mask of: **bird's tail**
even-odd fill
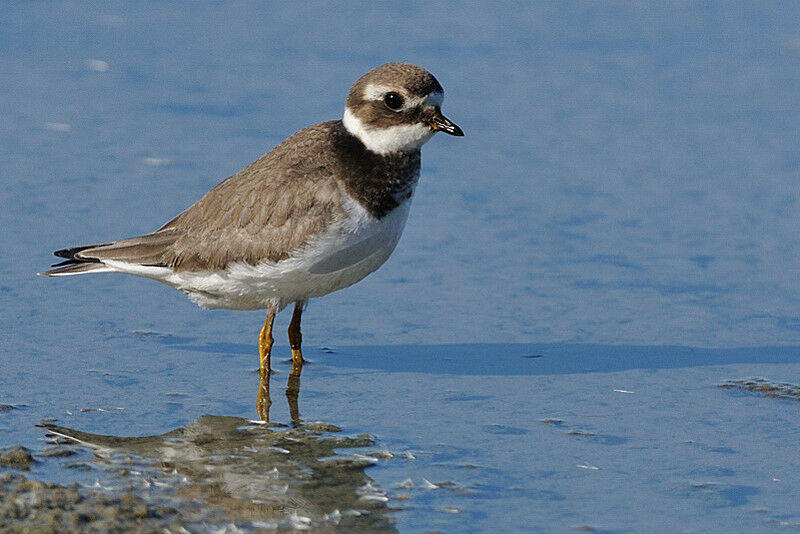
[[[65,261],[51,265],[56,268],[38,273],[39,275],[52,276],[66,276],[90,273],[113,272],[113,270],[97,259],[89,258],[76,257],[76,254],[84,250],[104,245],[90,245],[59,250],[54,252],[54,255],[66,259]]]
[[[56,251],[55,255],[66,260],[51,266],[55,268],[38,274],[50,276],[62,276],[88,273],[111,272],[129,272],[109,266],[107,263],[112,261],[139,267],[166,267],[167,263],[164,257],[169,255],[172,247],[182,234],[171,230],[162,230],[142,236],[124,239],[109,243],[69,248]],[[134,272],[129,274],[142,274]]]

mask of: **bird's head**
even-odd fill
[[[436,78],[423,68],[407,63],[387,63],[370,71],[355,82],[348,95],[343,119],[344,127],[371,151],[382,155],[417,150],[438,131],[461,137],[464,132],[441,113],[444,92]]]

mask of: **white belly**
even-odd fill
[[[106,262],[111,266],[120,271],[156,279],[185,292],[192,301],[205,308],[248,309],[264,309],[270,301],[278,301],[280,309],[292,302],[318,297],[354,284],[373,272],[388,259],[398,242],[406,221],[411,203],[410,199],[379,220],[373,217],[352,199],[347,199],[349,217],[347,221],[317,237],[304,249],[292,257],[277,263],[266,261],[254,266],[242,263],[231,264],[224,272],[173,272],[167,268],[114,265],[119,262]]]

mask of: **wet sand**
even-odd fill
[[[395,532],[388,510],[386,493],[375,487],[364,471],[378,461],[369,455],[343,456],[336,451],[373,446],[370,436],[352,438],[337,436],[338,427],[322,423],[301,424],[291,428],[277,428],[235,417],[204,416],[186,426],[158,436],[124,437],[96,435],[48,424],[42,426],[51,445],[41,452],[41,458],[70,458],[63,466],[75,470],[101,468],[102,476],[89,486],[73,483],[67,486],[31,480],[22,475],[38,462],[32,452],[19,445],[0,452],[0,466],[13,470],[0,478],[0,530],[14,532],[49,532],[82,531],[110,532],[200,531],[234,529],[252,531],[297,530]],[[78,448],[91,452],[91,457],[81,460],[72,459]]]
[[[118,496],[112,496],[98,491],[83,491],[75,484],[66,487],[60,485],[31,480],[20,474],[7,473],[0,476],[0,531],[18,534],[57,534],[65,532],[105,532],[124,533],[181,532],[184,525],[193,522],[186,510],[179,510],[166,506],[156,506],[131,493],[124,493]]]

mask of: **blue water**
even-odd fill
[[[423,173],[406,230],[393,258],[376,273],[354,287],[312,302],[304,317],[304,340],[319,361],[324,346],[366,354],[357,365],[336,358],[305,371],[301,402],[307,415],[410,448],[449,448],[465,464],[463,443],[481,443],[491,496],[454,504],[462,513],[445,513],[438,493],[418,492],[397,519],[400,529],[523,528],[526,520],[557,531],[584,523],[613,530],[638,530],[677,518],[670,526],[735,525],[746,508],[752,529],[797,522],[798,466],[792,448],[800,421],[792,402],[734,396],[715,387],[722,380],[764,374],[777,381],[800,383],[796,351],[765,348],[800,345],[798,178],[800,167],[800,5],[783,3],[514,3],[468,6],[458,3],[330,4],[53,2],[5,2],[0,9],[0,291],[0,403],[25,406],[0,415],[0,445],[39,442],[33,422],[91,405],[124,407],[115,415],[87,411],[74,425],[97,432],[139,434],[169,431],[205,413],[253,417],[255,343],[261,312],[200,311],[177,292],[148,280],[113,275],[47,280],[34,276],[51,262],[53,249],[150,232],[291,133],[309,124],[339,117],[350,83],[383,61],[408,60],[432,70],[446,90],[445,114],[465,130],[465,138],[436,137],[423,149]],[[564,429],[539,422],[552,415],[583,428],[592,414],[605,414],[615,381],[647,385],[620,386],[669,403],[643,406],[624,428],[594,428],[612,441],[596,446],[614,459],[614,469],[573,468],[594,458],[583,450],[561,464],[554,455],[564,450]],[[538,358],[501,360],[502,370],[487,368],[484,361],[497,352],[525,352],[532,342],[568,353],[579,342],[578,362],[531,375],[520,370]],[[707,365],[650,365],[653,357],[692,364],[690,352],[675,345],[720,349],[755,347],[754,353],[721,349]],[[449,354],[455,370],[423,345],[498,343]],[[163,380],[196,400],[183,407],[157,401]],[[407,477],[392,466],[376,466],[367,473],[388,488]],[[691,485],[717,476],[732,485],[697,498]],[[693,440],[702,433],[706,453],[659,445]],[[718,445],[739,453],[713,459]],[[757,440],[742,437],[759,420]],[[289,317],[278,318],[279,345]],[[591,358],[599,353],[616,362],[600,365]],[[683,466],[694,453],[703,465]],[[756,456],[775,463],[769,467],[755,465]],[[407,471],[416,482],[428,473]],[[638,508],[620,513],[633,498]],[[655,457],[631,451],[661,450]]]
[[[499,345],[380,346],[312,348],[301,381],[298,409],[302,421],[334,423],[348,436],[370,434],[376,444],[358,453],[377,459],[365,473],[373,486],[386,493],[393,523],[400,532],[566,531],[584,526],[603,532],[771,532],[780,526],[796,529],[800,524],[800,463],[795,448],[800,436],[799,400],[767,398],[717,387],[730,380],[755,377],[800,384],[800,348],[769,347],[735,350],[621,346],[505,344]],[[43,447],[44,432],[32,427],[43,418],[57,418],[59,425],[99,434],[133,436],[160,434],[191,423],[205,413],[253,418],[257,379],[252,345],[192,338],[119,333],[84,355],[67,352],[68,367],[49,372],[54,362],[1,363],[0,402],[17,406],[0,414],[0,443],[23,443],[36,451]],[[78,481],[93,487],[103,468],[69,469],[80,458],[52,459],[40,457],[30,476],[61,482]],[[278,347],[270,420],[289,425],[291,418],[283,388],[290,365],[288,347]],[[269,479],[274,465],[264,462],[260,472],[221,464],[219,449],[214,456],[215,472],[233,488],[245,487],[249,477]],[[183,456],[167,456],[164,461],[197,461],[198,451],[191,449]]]

